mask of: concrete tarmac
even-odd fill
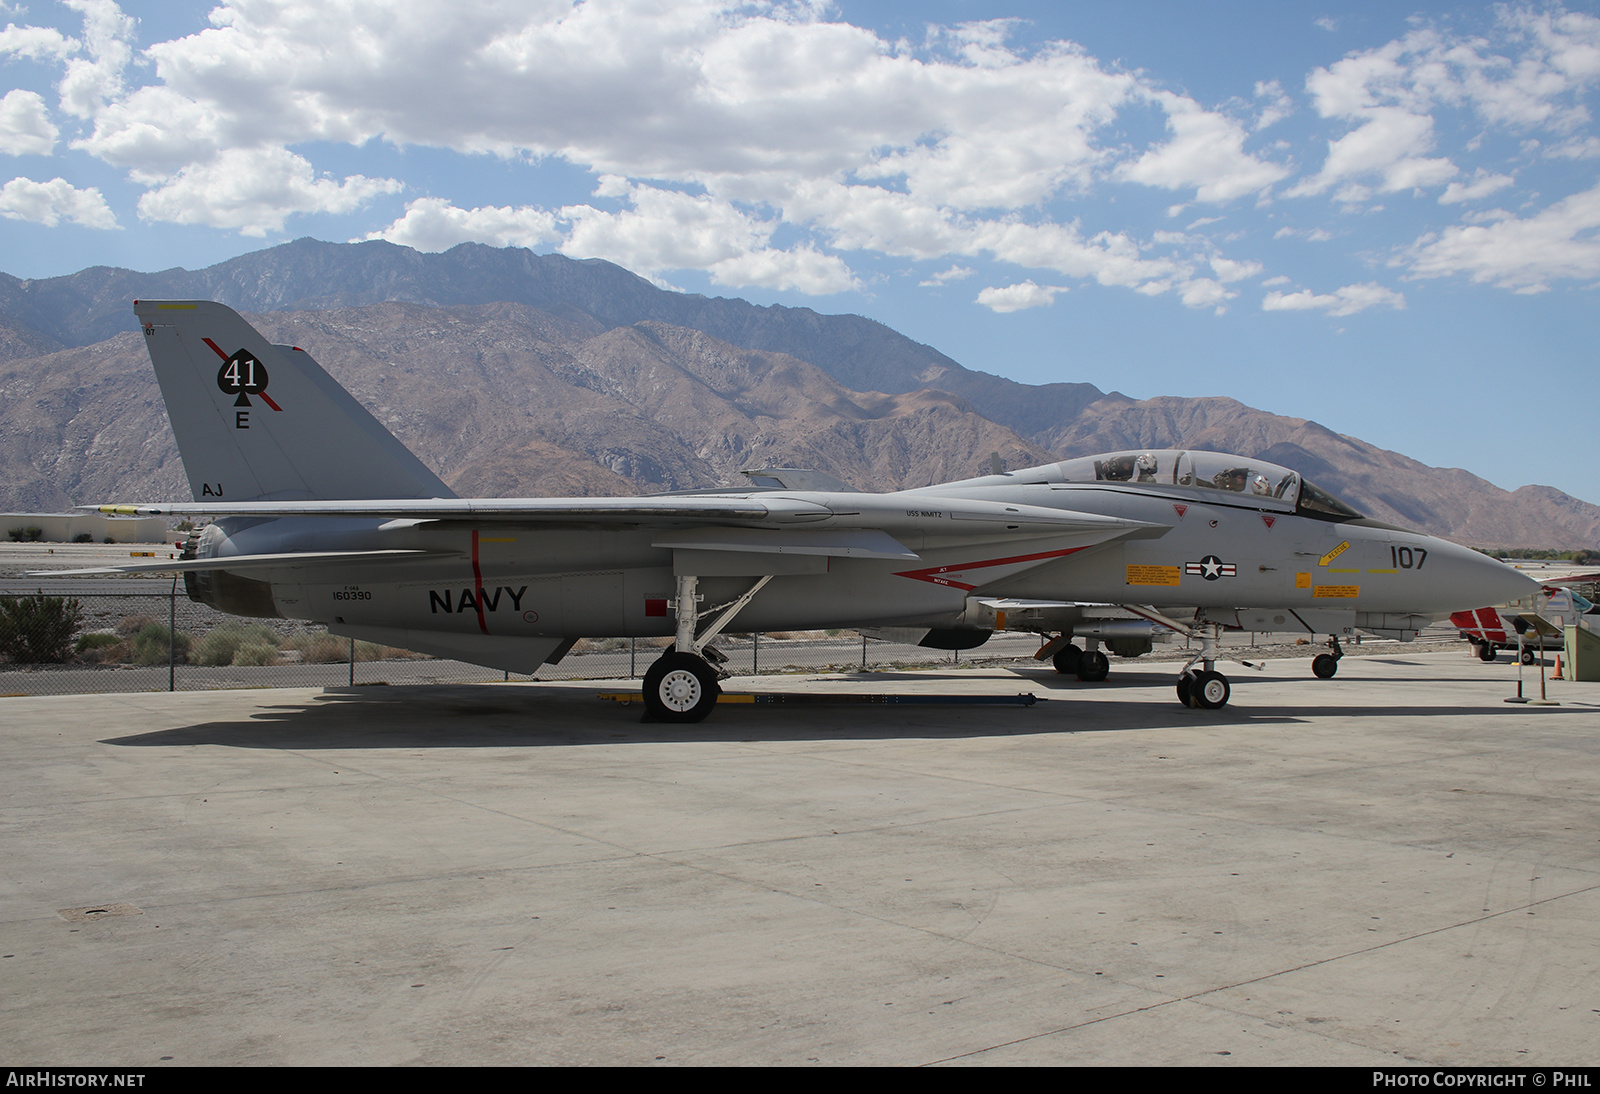
[[[1312,680],[1307,659],[1274,661],[1260,674],[1228,664],[1233,704],[1215,713],[1178,706],[1171,667],[1117,661],[1106,684],[1000,670],[734,680],[729,689],[1040,695],[1035,707],[723,706],[701,726],[641,725],[640,709],[597,700],[603,682],[0,698],[0,1062],[10,1065],[363,1064],[780,1064],[1593,1065],[1600,1045],[1600,684],[1549,682],[1557,707],[1511,706],[1517,666],[1400,650],[1392,657],[1347,658],[1334,681]]]

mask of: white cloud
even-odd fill
[[[77,40],[66,36],[54,28],[8,24],[0,33],[0,55],[10,54],[35,60],[48,60],[65,61],[82,46]]]
[[[130,42],[136,22],[123,13],[113,0],[62,0],[65,5],[83,15],[84,41],[89,57],[74,57],[67,61],[65,73],[59,85],[62,109],[83,119],[93,117],[106,102],[120,93],[123,87],[122,72],[131,59]]]
[[[971,268],[956,264],[944,270],[934,274],[930,278],[919,283],[919,287],[939,287],[952,281],[965,279],[974,275],[975,271]]]
[[[1333,316],[1348,316],[1375,306],[1385,306],[1397,309],[1405,309],[1404,295],[1374,283],[1369,282],[1344,286],[1329,294],[1314,294],[1309,290],[1288,294],[1275,291],[1268,293],[1262,303],[1262,309],[1268,311],[1325,310]]]
[[[1231,260],[1218,256],[1212,256],[1208,261],[1220,282],[1227,283],[1257,276],[1265,269],[1259,262]]]
[[[766,247],[745,252],[713,264],[708,271],[713,282],[731,287],[757,286],[781,290],[791,290],[813,295],[823,295],[860,288],[859,282],[848,266],[839,258],[804,244],[785,249]]]
[[[1425,236],[1395,260],[1416,277],[1468,276],[1472,281],[1523,292],[1543,291],[1553,279],[1590,279],[1600,276],[1600,241],[1594,234],[1600,227],[1600,185],[1560,201],[1532,216],[1520,219],[1500,209],[1484,216],[1493,222],[1450,227],[1435,235]]]
[[[859,286],[845,262],[805,244],[785,250],[768,246],[778,222],[758,220],[719,198],[642,185],[627,187],[629,208],[615,213],[587,205],[567,206],[559,215],[573,226],[559,250],[574,257],[603,257],[650,278],[672,269],[706,270],[715,283],[733,286],[762,286],[825,295]]]
[[[1556,158],[1576,159],[1590,159],[1600,157],[1600,138],[1592,137],[1575,138],[1563,142],[1545,151],[1545,155]]]
[[[1361,123],[1354,131],[1329,143],[1326,161],[1320,173],[1305,180],[1288,192],[1294,196],[1320,193],[1342,181],[1377,175],[1381,179],[1379,189],[1387,192],[1437,185],[1457,174],[1457,167],[1446,158],[1428,158],[1418,154],[1432,149],[1434,142],[1432,117],[1395,107],[1373,106],[1362,109],[1350,115]]]
[[[1479,168],[1471,183],[1452,182],[1438,200],[1440,204],[1455,204],[1475,200],[1489,195],[1514,184],[1514,179],[1509,175],[1491,174]]]
[[[1023,282],[1003,287],[987,287],[981,290],[976,298],[976,302],[998,313],[1008,313],[1052,304],[1056,295],[1068,290],[1063,286],[1039,286],[1030,279]]]
[[[534,206],[457,208],[441,198],[420,198],[409,203],[403,216],[385,228],[368,234],[367,239],[381,239],[429,252],[443,251],[463,242],[476,242],[498,247],[513,246],[530,248],[562,238],[554,214]]]
[[[1253,88],[1256,99],[1263,100],[1260,113],[1254,127],[1258,131],[1269,127],[1293,113],[1293,101],[1277,80],[1262,82],[1258,81]]]
[[[1234,298],[1237,294],[1228,290],[1219,281],[1205,278],[1194,278],[1183,283],[1179,290],[1180,301],[1188,308],[1214,307],[1217,314],[1222,314],[1226,310],[1223,306],[1227,300]]]
[[[115,217],[97,188],[78,189],[59,176],[44,183],[18,176],[0,188],[0,216],[54,227],[64,219],[85,227],[111,229],[118,228]]]
[[[1510,166],[1480,167],[1507,129],[1535,143],[1519,155],[1516,180],[1532,188],[1555,158],[1593,155],[1584,98],[1600,79],[1600,18],[1553,9],[1505,9],[1491,30],[1470,38],[1442,21],[1311,72],[1304,86],[1317,115],[1301,109],[1277,81],[1255,83],[1254,96],[1208,106],[1062,40],[1022,44],[1021,24],[1000,20],[930,29],[922,42],[892,41],[841,21],[825,3],[724,0],[498,0],[443,6],[418,0],[234,0],[212,11],[210,28],[131,54],[132,23],[111,0],[69,0],[84,26],[76,39],[49,28],[11,26],[0,34],[0,52],[61,65],[59,112],[87,122],[73,148],[119,167],[144,193],[141,217],[265,234],[296,214],[347,213],[399,182],[319,169],[325,143],[434,147],[521,163],[552,159],[602,177],[587,203],[458,206],[434,177],[397,220],[363,226],[367,234],[434,249],[465,240],[554,246],[571,255],[608,257],[662,282],[676,270],[702,270],[715,284],[829,293],[860,287],[855,252],[966,270],[979,258],[1010,266],[1003,294],[1038,281],[1085,281],[1220,308],[1240,281],[1266,273],[1249,255],[1223,256],[1213,240],[1153,233],[1137,218],[1150,195],[1111,201],[1131,185],[1171,191],[1171,217],[1194,205],[1271,199],[1310,154],[1311,171],[1287,192],[1365,208],[1389,193],[1424,189],[1446,205],[1480,199],[1510,185]],[[37,148],[54,129],[37,96],[0,115],[0,140]],[[1335,299],[1298,293],[1277,297],[1282,307],[1349,307],[1354,296]],[[1241,250],[1264,236],[1242,208],[1230,213]],[[1463,143],[1452,127],[1463,115],[1495,139]],[[1272,124],[1278,139],[1263,147],[1255,134]]]
[[[1151,102],[1172,113],[1172,139],[1131,166],[1129,178],[1170,188],[1194,187],[1200,200],[1223,202],[1272,184],[1286,172],[1243,151],[1244,127],[1059,41],[1023,51],[1011,46],[1012,23],[993,22],[936,31],[920,48],[882,41],[870,30],[822,20],[819,7],[607,0],[452,6],[397,1],[376,17],[362,0],[337,0],[316,10],[274,0],[238,0],[213,12],[211,29],[149,47],[157,82],[114,95],[121,32],[109,0],[77,0],[101,80],[74,77],[74,109],[92,113],[92,132],[74,146],[128,170],[133,181],[152,188],[140,205],[142,216],[261,232],[278,229],[288,214],[346,209],[389,184],[383,180],[319,178],[296,148],[315,141],[421,144],[509,157],[552,156],[617,179],[624,210],[578,205],[551,212],[566,229],[563,252],[605,256],[658,278],[670,269],[702,269],[720,284],[761,284],[832,293],[859,284],[838,252],[860,249],[923,260],[977,255],[1128,287],[1188,274],[1182,263],[1146,257],[1126,232],[1089,232],[1052,218],[1044,206],[1092,189],[1129,153],[1103,141],[1122,106]],[[552,231],[525,207],[467,210],[437,198],[378,231],[387,238],[433,239]],[[801,241],[778,248],[770,239],[779,226],[799,230]]]
[[[1353,130],[1330,142],[1323,169],[1288,192],[1295,196],[1317,194],[1358,179],[1382,192],[1434,187],[1451,181],[1459,171],[1448,157],[1428,156],[1436,144],[1436,111],[1464,107],[1488,126],[1521,131],[1542,127],[1561,135],[1591,119],[1583,97],[1600,78],[1600,17],[1552,8],[1541,11],[1507,6],[1499,9],[1494,33],[1469,37],[1427,25],[1380,47],[1352,54],[1330,66],[1316,69],[1305,82],[1320,116],[1352,124]],[[1458,200],[1480,182],[1452,185],[1449,192]],[[1341,191],[1347,201],[1361,192],[1346,186]],[[1583,141],[1568,146],[1583,155]]]
[[[1333,239],[1333,234],[1324,228],[1306,229],[1297,229],[1286,227],[1277,230],[1272,237],[1276,239],[1295,238],[1300,238],[1313,242],[1324,242]]]
[[[1120,176],[1140,183],[1172,189],[1196,186],[1196,201],[1224,203],[1265,189],[1290,174],[1287,168],[1255,158],[1242,149],[1247,133],[1242,125],[1224,115],[1203,110],[1193,100],[1161,92],[1155,96],[1164,106],[1173,138],[1166,144],[1147,152],[1137,160],[1118,169]]]
[[[346,213],[380,194],[397,192],[402,187],[393,179],[371,179],[356,174],[339,181],[316,174],[308,160],[280,148],[226,150],[212,160],[186,167],[170,181],[140,197],[138,211],[143,219],[234,229],[247,236],[262,236],[268,231],[281,231],[286,217],[299,213]]]
[[[0,154],[17,156],[30,154],[50,155],[58,136],[58,130],[50,120],[42,98],[35,92],[17,89],[0,98]]]

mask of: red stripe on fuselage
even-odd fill
[[[471,534],[471,559],[473,575],[475,606],[481,633],[488,634],[485,614],[482,602],[484,594],[483,583],[479,559],[479,531],[474,529]]]
[[[959,588],[969,591],[977,586],[954,580],[943,575],[971,570],[1068,556],[1086,548],[1076,547],[1061,550],[1014,556],[898,572],[895,575],[949,587]]]

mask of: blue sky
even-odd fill
[[[383,238],[434,251],[468,240],[614,260],[668,287],[874,317],[972,367],[1032,382],[1083,380],[1136,397],[1226,395],[1511,487],[1540,482],[1598,502],[1593,417],[1600,389],[1600,129],[1592,113],[1600,80],[1600,17],[1594,4],[1049,3],[949,0],[915,5],[522,0],[476,3],[243,0],[229,4],[0,1],[0,270],[31,278],[100,265],[194,268],[304,234],[331,240]]]

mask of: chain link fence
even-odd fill
[[[540,679],[621,679],[642,677],[671,639],[581,639],[562,661],[527,676],[331,635],[323,626],[298,621],[241,619],[188,600],[179,586],[160,581],[159,587],[77,594],[0,591],[0,696],[266,687],[323,687],[371,684],[461,683]],[[1000,634],[978,650],[953,653],[868,639],[850,630],[721,635],[713,645],[726,658],[725,671],[737,676],[799,672],[850,671],[993,662],[1030,658],[1040,644],[1036,635]]]
[[[48,592],[25,592],[14,584],[0,586],[0,696],[289,687],[640,678],[671,641],[667,639],[598,638],[581,640],[558,665],[542,665],[536,674],[510,673],[332,635],[322,626],[297,621],[241,619],[188,600],[176,582],[142,580],[89,583],[95,591],[72,594],[69,582],[56,582]],[[1031,665],[1042,640],[1037,635],[1002,631],[976,650],[949,652],[870,639],[850,630],[724,634],[713,643],[731,676],[924,669],[946,665]],[[1236,658],[1312,656],[1324,643],[1231,632],[1221,643]],[[1463,648],[1455,628],[1437,624],[1404,649],[1408,652]],[[1188,656],[1185,640],[1158,644],[1140,663],[1181,660]],[[1399,652],[1397,643],[1357,639],[1345,646],[1346,654]]]

